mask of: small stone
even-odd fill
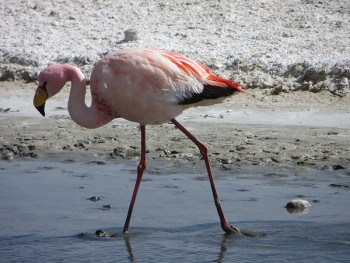
[[[55,11],[51,10],[49,14],[49,16],[54,16],[54,17],[58,16],[58,13]]]
[[[108,236],[106,232],[102,230],[97,230],[95,233],[96,236],[101,237],[107,237]]]
[[[73,150],[71,145],[66,145],[62,147],[63,150],[72,151]]]
[[[124,32],[124,37],[125,35],[123,42],[128,42],[137,41],[139,38],[138,33],[139,33],[137,29],[129,29]]]
[[[80,149],[85,148],[85,145],[81,142],[77,143],[76,142],[73,146]]]
[[[349,81],[347,77],[342,77],[340,83],[340,85],[345,86],[349,86]]]
[[[36,148],[36,146],[34,145],[29,145],[28,148],[30,150],[35,150]]]
[[[287,211],[292,214],[304,214],[308,212],[311,206],[311,205],[308,201],[301,199],[294,199],[287,203],[285,207],[286,207]]]
[[[236,145],[236,150],[239,151],[245,150],[246,148],[246,147],[242,145],[238,145],[237,147]],[[234,150],[230,150],[229,152],[234,152]]]
[[[224,158],[218,160],[223,164],[231,164],[232,162],[232,160]]]
[[[332,166],[333,170],[338,170],[345,169],[345,167],[343,165],[337,164]]]
[[[282,161],[277,157],[273,156],[272,158],[271,156],[271,160],[274,162],[279,163]]]
[[[89,198],[87,198],[91,201],[96,202],[101,200],[101,198],[97,196],[93,196]]]
[[[2,159],[5,160],[13,160],[14,158],[14,153],[9,151],[6,151],[2,152]]]

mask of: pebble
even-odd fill
[[[125,35],[123,42],[128,42],[137,41],[139,38],[139,33],[137,29],[129,29],[124,32],[124,37]]]
[[[308,201],[301,199],[294,199],[287,203],[285,207],[289,213],[294,214],[304,214],[308,212],[311,206],[311,205]]]
[[[338,170],[345,169],[345,167],[343,165],[337,164],[332,166],[333,170]]]
[[[229,164],[233,163],[233,161],[229,159],[224,158],[220,158],[222,159],[219,159],[219,163],[220,162],[223,164]]]
[[[349,81],[347,77],[342,77],[340,83],[340,85],[348,87],[349,85]]]
[[[101,200],[101,198],[97,196],[93,196],[87,199],[94,202],[96,202]]]
[[[97,230],[95,233],[96,236],[101,237],[108,237],[108,235],[105,231],[101,230]]]
[[[77,143],[76,142],[73,146],[77,148],[81,149],[85,148],[85,145],[81,142]]]

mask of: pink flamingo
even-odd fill
[[[174,119],[184,110],[192,106],[210,105],[220,102],[226,97],[243,91],[240,84],[217,76],[207,67],[175,52],[151,49],[122,49],[115,53],[104,57],[96,63],[91,74],[90,82],[92,99],[90,108],[85,104],[86,82],[84,75],[77,67],[70,65],[50,65],[38,75],[39,85],[34,96],[34,105],[43,116],[45,116],[44,106],[46,100],[60,91],[67,81],[72,83],[68,104],[68,110],[72,120],[82,127],[91,128],[96,128],[106,124],[115,118],[122,118],[140,124],[141,138],[141,158],[137,170],[137,178],[124,227],[122,232],[127,233],[133,209],[143,174],[146,167],[146,152],[145,125],[152,124],[159,124],[170,121],[190,139],[195,143],[204,159],[211,186],[212,192],[222,228],[227,233],[246,233],[231,225],[226,219],[220,203],[212,173],[206,146]]]

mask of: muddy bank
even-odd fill
[[[350,176],[350,130],[341,128],[331,128],[296,126],[283,126],[243,125],[185,122],[184,124],[208,146],[211,160],[214,167],[224,170],[251,169],[258,169],[263,166],[271,166],[278,170],[291,169],[311,168],[321,170],[337,170]],[[119,162],[126,160],[139,160],[140,136],[137,125],[126,121],[116,122],[99,129],[93,130],[84,129],[76,125],[69,119],[56,116],[50,118],[20,117],[13,118],[1,116],[0,138],[0,157],[4,160],[9,160],[21,158],[36,158],[45,159],[56,158],[67,159],[85,156],[93,162],[101,162],[113,159]],[[149,160],[166,161],[170,164],[191,166],[203,169],[204,165],[200,155],[194,144],[170,124],[159,126],[148,126],[147,131],[147,155]]]

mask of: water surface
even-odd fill
[[[218,189],[227,218],[240,228],[266,233],[265,237],[255,238],[233,235],[225,235],[221,230],[206,175],[190,167],[176,167],[151,162],[141,186],[130,228],[130,233],[126,235],[121,233],[135,180],[136,162],[120,163],[79,160],[73,160],[0,162],[0,253],[2,262],[194,262],[301,262],[348,262],[350,258],[350,212],[348,208],[350,177],[340,171],[317,171],[309,170],[276,172],[262,169],[236,172],[215,171]],[[284,207],[289,200],[300,197],[311,202],[312,206],[309,212],[301,215],[289,214]],[[100,238],[93,235],[97,229],[120,233],[117,238]],[[100,201],[91,201],[91,197],[99,197]],[[82,237],[79,233],[88,233]]]

